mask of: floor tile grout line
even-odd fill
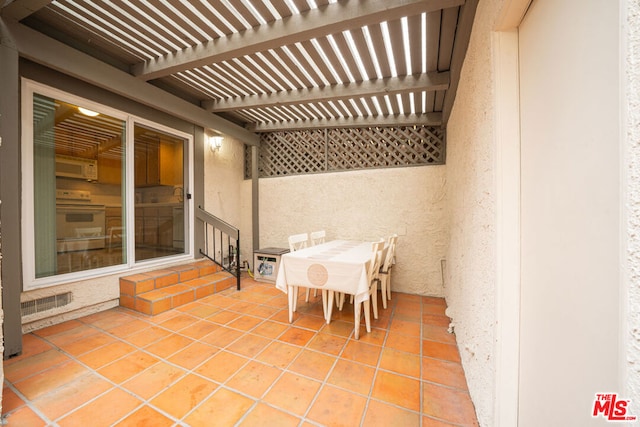
[[[217,349],[216,353],[222,350],[226,350],[233,354],[249,359],[244,365],[235,372],[237,372],[245,367],[251,361],[265,363],[254,358],[263,352],[267,346],[262,349],[251,357],[241,353],[237,353],[227,348],[248,334],[253,334],[268,339],[274,340],[314,352],[323,353],[322,351],[309,347],[309,345],[318,334],[323,333],[327,333],[335,337],[339,337],[345,339],[340,351],[337,355],[331,354],[334,359],[332,365],[320,382],[317,378],[308,377],[308,378],[321,383],[320,387],[314,398],[308,407],[303,421],[305,421],[309,411],[317,400],[319,394],[324,387],[329,386],[335,387],[349,393],[362,396],[360,393],[349,390],[328,382],[338,362],[342,359],[354,363],[370,366],[359,361],[347,359],[343,359],[342,357],[349,343],[352,339],[353,331],[347,336],[332,333],[328,331],[322,332],[327,326],[323,325],[316,330],[293,323],[287,324],[283,322],[272,319],[283,310],[278,310],[268,316],[260,315],[261,321],[248,329],[238,329],[227,325],[231,322],[237,320],[237,318],[223,325],[217,324],[219,326],[224,326],[240,332],[240,335],[234,340],[226,344],[226,346]],[[167,319],[162,322],[147,322],[150,327],[157,326],[166,330],[171,334],[176,334],[197,342],[201,338],[195,338],[180,332],[197,322],[208,319],[190,314],[188,310],[178,313]],[[294,327],[312,331],[314,335],[302,346],[288,342],[279,340],[287,331]],[[268,321],[274,321],[288,326],[274,338],[266,337],[253,332],[258,326],[263,324]],[[237,308],[235,310],[231,307],[240,303],[256,304],[258,306],[264,306],[272,308],[278,308],[267,304],[272,298],[261,302],[257,302],[253,300],[238,298],[235,304],[225,307],[215,306],[219,311],[226,310],[232,311],[239,316],[251,316],[251,314]],[[290,369],[292,365],[300,356],[301,352],[292,359],[280,373],[276,380],[265,391],[260,398],[255,398],[247,395],[254,403],[245,415],[249,413],[273,387],[277,380],[283,376],[285,372],[306,377],[305,375],[295,372]],[[144,352],[154,357],[171,364],[167,359],[178,353],[177,351],[167,356],[159,356],[146,350],[144,348],[160,341],[162,338],[152,342],[148,343],[143,347],[138,346],[126,340],[127,337],[134,334],[130,334],[122,337],[111,334],[117,340]],[[172,318],[181,314],[188,314],[193,320],[191,324],[178,329],[173,329],[163,326],[162,323],[168,321]],[[379,401],[372,396],[375,379],[380,371],[387,371],[380,368],[382,360],[382,350],[379,355],[372,382],[367,398],[366,404],[362,416],[363,421],[371,400]],[[236,374],[232,374],[200,403],[206,400],[220,388],[224,388],[236,392],[240,392],[227,384],[229,380],[233,378]],[[393,315],[391,315],[385,329],[385,337],[380,346],[383,350],[387,343],[393,319]],[[186,376],[189,372],[193,373],[193,371],[207,361],[205,360],[190,370],[180,365],[175,364],[173,365],[186,372],[182,376],[177,379],[173,384]],[[146,403],[151,407],[155,408],[150,402],[157,394],[147,399],[143,399],[137,395],[135,396],[144,402],[136,408],[133,413]],[[420,318],[420,335],[419,340],[421,344],[424,339],[423,328],[424,330],[424,324]],[[91,326],[104,332],[109,334],[110,332],[92,323]],[[78,358],[87,353],[85,352],[72,357],[77,361],[81,363]],[[420,383],[429,381],[422,380],[422,363],[420,369],[420,378],[418,378]],[[410,409],[400,407],[389,402],[383,401],[386,404],[390,404],[404,410],[411,411]],[[424,357],[423,352],[423,346],[420,344],[420,358]],[[455,364],[456,362],[443,359],[437,359],[446,362]],[[314,313],[300,313],[306,316],[314,316]],[[297,419],[300,419],[300,415],[289,413]],[[119,387],[119,385],[114,383],[107,378],[107,381]],[[209,381],[216,382],[206,377],[202,377]],[[209,343],[205,343],[215,348],[217,347]],[[422,404],[419,411],[422,416]],[[421,315],[423,310],[423,305],[421,305]],[[38,336],[39,339],[45,339],[44,337]],[[114,359],[111,363],[121,359]],[[123,390],[130,394],[129,390]],[[275,407],[280,411],[282,408]],[[186,418],[185,414],[181,419]],[[408,377],[415,378],[411,376],[407,375]],[[53,343],[52,346],[57,347]],[[389,371],[397,374],[397,372]],[[91,368],[92,371],[97,371]],[[433,383],[439,385],[441,384]]]
[[[374,397],[373,394],[376,380],[380,372],[388,372],[408,378],[418,380],[419,384],[421,379],[416,377],[381,368],[383,353],[387,343],[391,330],[392,322],[395,316],[397,309],[397,298],[394,300],[388,300],[388,309],[391,309],[390,318],[386,330],[385,337],[381,345],[383,351],[381,351],[375,371],[364,414],[365,415],[371,401],[381,402],[389,406],[406,411],[417,414],[419,418],[420,426],[422,426],[422,420],[423,414],[421,400],[420,401],[420,405],[418,411],[415,411],[409,408],[398,405],[392,402],[385,401],[381,399]],[[364,427],[364,415],[360,426]],[[387,296],[382,295],[383,298]]]
[[[309,414],[312,409],[319,398],[322,391],[327,385],[328,378],[330,377],[334,370],[337,364],[341,354],[343,353],[347,345],[349,339],[351,336],[350,334],[347,338],[341,349],[335,357],[335,359],[332,365],[324,379],[321,383],[319,387],[311,401],[307,407],[304,416],[304,420],[309,419]],[[326,322],[321,329],[315,334],[317,336],[320,332],[320,331],[326,327]]]
[[[361,419],[360,426],[364,427],[364,423],[366,416],[370,403],[373,398],[373,394],[375,387],[376,381],[380,370],[380,366],[382,361],[382,352],[385,347],[387,341],[392,320],[394,316],[395,304],[392,308],[389,304],[387,309],[391,309],[390,318],[385,331],[385,336],[381,344],[381,349],[374,372],[371,385],[369,391],[365,405],[363,415]],[[382,295],[382,298],[386,298],[386,295]]]
[[[277,382],[289,371],[288,368],[300,355],[298,354],[287,366],[282,368],[275,366],[273,366],[281,371],[271,384],[259,398],[256,398],[247,394],[228,385],[228,382],[240,371],[250,363],[253,361],[257,363],[265,364],[262,360],[255,359],[260,355],[270,346],[267,345],[259,351],[244,364],[238,368],[234,375],[230,375],[224,382],[220,384],[219,388],[223,388],[246,397],[255,401],[238,422],[247,417],[251,412],[274,387]],[[260,325],[267,321],[269,319],[264,319],[263,321],[256,325],[251,329],[247,331],[243,331],[243,334],[223,348],[221,349],[229,352],[229,353],[243,357],[247,357],[247,356],[231,351],[227,347],[240,340],[244,335],[248,334]],[[273,407],[297,418],[301,419],[299,424],[303,423],[306,419],[297,414],[284,410],[285,408]],[[292,322],[286,326],[288,327],[275,337],[270,340],[277,341],[279,337],[285,334],[287,330],[294,326]],[[280,341],[279,342],[289,345],[293,345],[293,344]],[[196,409],[195,407],[189,412],[192,413]],[[200,363],[200,366],[207,361]],[[189,415],[185,414],[184,419]],[[319,331],[313,333],[317,334]],[[218,390],[216,389],[212,394]]]
[[[219,388],[223,388],[246,397],[254,401],[252,405],[240,419],[236,423],[236,425],[246,418],[259,403],[267,404],[275,409],[279,410],[300,420],[299,425],[306,421],[306,417],[288,411],[284,408],[275,406],[263,400],[275,386],[275,385],[287,372],[303,376],[288,369],[300,355],[299,353],[287,366],[282,368],[275,366],[274,367],[282,371],[279,374],[267,388],[260,397],[256,398],[232,387],[227,383],[231,380],[245,367],[252,361],[256,363],[265,364],[262,360],[256,359],[259,355],[266,351],[269,344],[252,356],[243,366],[236,371],[234,375],[229,376],[224,382],[220,384]],[[264,319],[262,323],[255,325],[250,331],[244,331],[244,334],[240,336],[222,349],[228,351],[232,354],[246,357],[246,356],[229,350],[226,348],[241,339],[244,335],[248,334],[260,325],[269,319]],[[277,341],[279,337],[285,334],[287,330],[293,327],[293,323],[287,325],[287,328],[275,337],[270,340]],[[289,345],[295,345],[282,341],[279,342]],[[193,412],[196,408],[195,407],[189,412]],[[186,413],[182,420],[188,416]],[[320,331],[315,331],[314,335],[318,333]]]
[[[57,348],[68,356],[74,359],[79,363],[85,366],[111,384],[112,388],[96,396],[92,399],[77,407],[57,419],[60,420],[92,402],[115,388],[117,388],[134,397],[141,400],[141,404],[136,407],[122,418],[123,419],[133,414],[143,406],[147,405],[161,412],[165,412],[150,403],[151,401],[161,394],[165,390],[162,390],[147,399],[124,387],[124,382],[120,384],[114,382],[100,373],[95,369],[90,367],[83,362],[77,359],[77,357],[67,352],[45,339],[48,343]],[[214,380],[198,373],[194,370],[206,362],[206,360],[202,362],[190,370],[183,367],[168,360],[168,358],[174,355],[178,352],[163,357],[146,350],[148,346],[158,342],[164,338],[159,338],[158,340],[148,343],[144,348],[129,342],[124,342],[127,344],[146,354],[159,359],[157,362],[147,367],[143,370],[125,381],[125,383],[143,374],[148,369],[162,362],[166,363],[170,365],[185,371],[185,373],[166,387],[170,387],[178,383],[181,379],[185,378],[188,374],[193,374],[201,377],[206,380],[216,383],[218,387],[206,398],[209,398],[222,384]],[[91,323],[87,323],[87,325],[111,335],[111,333]],[[128,356],[127,354],[101,367],[105,367]],[[163,413],[175,422],[176,418],[167,413]],[[151,327],[155,326],[162,327],[161,324],[149,323]],[[125,339],[113,335],[113,337],[121,341]],[[167,328],[162,328],[176,334],[178,333]],[[239,369],[241,369],[249,362],[247,362]],[[55,392],[53,389],[50,393]],[[203,399],[202,403],[207,399]]]
[[[377,399],[372,396],[375,379],[378,371],[390,372],[405,377],[413,379],[418,379],[412,376],[380,368],[380,364],[382,359],[382,352],[380,352],[377,364],[374,370],[374,376],[367,396],[349,389],[327,382],[340,359],[354,363],[360,364],[364,366],[370,367],[372,366],[358,361],[347,359],[341,357],[345,350],[348,344],[351,340],[358,341],[353,338],[355,331],[351,331],[347,337],[335,335],[347,339],[341,350],[335,357],[336,359],[329,370],[316,394],[309,405],[305,414],[304,420],[308,420],[308,414],[317,400],[321,392],[325,387],[330,386],[344,391],[353,394],[364,397],[366,400],[362,416],[361,423],[364,421],[369,402],[372,400],[379,402],[383,402],[388,405],[407,411],[421,415],[420,411],[415,411],[405,407],[399,406],[393,403]],[[379,347],[383,349],[387,339],[391,324],[390,321],[385,330],[385,338]],[[328,324],[324,324],[318,331],[315,331],[315,335],[319,334]],[[315,378],[307,377],[298,373],[291,371],[293,373],[315,381]],[[305,346],[305,349],[312,340],[311,338]],[[289,366],[296,360],[294,358]],[[295,325],[295,321],[290,326]],[[389,315],[392,319],[393,314]],[[313,348],[309,350],[315,351]]]
[[[148,402],[152,399],[156,397],[154,396],[153,396],[148,399],[145,400]],[[339,358],[337,355],[336,360],[335,362],[334,360],[334,367],[336,363]],[[326,383],[326,378],[327,380],[330,375],[330,372],[329,372],[326,377],[325,381]],[[340,388],[339,386],[336,386],[332,384],[328,384],[335,387]],[[137,395],[135,396],[141,399],[144,400],[141,396],[137,396]],[[351,393],[355,393],[350,390],[345,390]],[[184,369],[182,366],[178,366],[179,368]],[[233,377],[230,377],[227,379],[231,379]],[[243,364],[243,367],[246,366],[246,362],[244,366]],[[242,355],[240,356],[247,357],[243,355]],[[176,382],[180,380],[178,379],[177,379]],[[233,389],[231,390],[238,391],[234,389]],[[247,396],[251,398],[253,397],[249,396]],[[209,379],[205,377],[206,379],[211,380]],[[248,332],[247,332],[245,333],[250,333]],[[128,390],[129,389],[125,390],[128,391]],[[313,350],[312,348],[311,350]],[[194,369],[196,369],[195,367]],[[242,369],[241,367],[240,369]],[[161,393],[160,391],[159,393]],[[356,394],[358,394],[357,392]],[[137,407],[136,409],[138,409]],[[293,364],[293,361],[292,362]],[[288,372],[288,369],[287,370]]]
[[[267,390],[262,395],[258,400],[252,396],[246,394],[238,390],[233,388],[227,384],[235,375],[228,377],[225,382],[220,384],[221,387],[240,394],[246,397],[256,401],[252,406],[253,409],[261,399],[265,397],[274,386],[280,378],[282,378],[287,372],[307,378],[311,380],[317,381],[317,379],[305,376],[289,369],[290,367],[300,355],[299,353],[282,371]],[[347,344],[353,335],[352,331],[349,336],[345,337],[339,336],[346,339],[346,341],[342,349],[339,354],[335,356],[334,362],[332,366],[329,370],[321,384],[316,394],[309,405],[305,414],[301,420],[305,421],[308,419],[307,415],[313,406],[323,388],[328,385],[358,395],[362,395],[347,389],[328,383],[327,381],[345,349]],[[252,329],[245,331],[240,331],[244,333],[222,349],[239,356],[246,357],[245,355],[234,352],[226,348],[238,341],[245,335],[249,333],[259,325],[257,323]],[[294,344],[283,341],[279,342],[311,350],[309,351],[315,351],[317,350],[307,347],[312,340],[311,338],[304,346],[298,346]],[[293,327],[302,327],[296,326],[295,322],[289,324],[287,329],[282,331],[278,336],[274,338],[276,340],[286,333],[287,330]],[[265,347],[259,352],[255,354],[251,360],[252,360],[258,363],[264,363],[264,362],[254,359],[267,349]],[[316,331],[313,331],[315,336],[320,333],[326,326],[326,324]],[[237,370],[239,371],[249,364],[247,362]],[[286,412],[295,417],[299,418],[298,414]],[[243,418],[247,416],[251,411],[249,409]],[[235,312],[239,314],[246,314],[244,313]],[[229,322],[222,326],[227,326]],[[267,320],[266,318],[260,324]],[[284,408],[278,408],[281,410]]]
[[[112,391],[118,389],[135,398],[141,401],[133,410],[124,415],[120,421],[135,413],[140,409],[146,405],[151,406],[150,400],[160,394],[162,390],[148,400],[123,386],[125,383],[137,377],[150,368],[162,362],[163,358],[158,356],[130,343],[127,343],[136,349],[154,357],[159,358],[158,362],[154,363],[135,375],[127,379],[123,383],[119,384],[113,381],[109,378],[99,373],[98,370],[91,367],[80,360],[75,356],[56,346],[58,350],[64,353],[78,363],[89,369],[90,372],[82,376],[93,373],[112,385],[111,388],[95,396],[87,401],[55,419],[54,422],[57,424],[61,420],[74,413]],[[105,367],[114,362],[122,359],[129,355],[129,353],[103,366]],[[175,384],[187,374],[185,374],[170,384],[170,386]],[[54,394],[61,386],[47,393],[48,394]],[[89,325],[97,329],[102,329],[92,324]],[[171,419],[176,419],[168,414]],[[121,340],[118,336],[114,338]],[[161,409],[155,407],[153,409]],[[50,342],[51,345],[55,345]]]
[[[140,375],[145,371],[155,365],[163,361],[172,366],[176,367],[185,371],[185,373],[163,389],[147,399],[141,397],[127,389],[123,390],[131,394],[143,401],[142,406],[146,405],[169,417],[173,422],[182,423],[189,415],[195,411],[210,398],[221,388],[225,388],[237,392],[237,390],[226,387],[224,384],[195,371],[207,362],[210,358],[204,360],[190,369],[184,367],[169,361],[168,359],[178,353],[180,350],[173,353],[165,357],[161,357],[146,350],[145,348],[161,340],[161,338],[151,343],[149,343],[144,347],[135,346],[140,350],[154,357],[159,357],[160,360],[127,380],[128,381]],[[212,391],[196,405],[188,411],[179,419],[167,413],[151,402],[160,395],[167,389],[175,385],[190,374],[216,384],[216,388]],[[221,351],[226,349],[226,347],[211,346],[219,349],[210,356],[213,357]],[[122,420],[136,412],[141,407],[137,407],[130,413],[124,416]],[[238,371],[244,368],[250,361],[246,361],[238,370]],[[238,340],[240,337],[238,338],[227,345],[227,346]],[[169,331],[179,335],[178,331]],[[152,324],[156,326],[162,327],[161,324]],[[245,357],[243,354],[239,356]],[[227,381],[232,377],[228,377]]]
[[[5,379],[3,386],[11,389],[25,404],[15,408],[11,411],[6,413],[3,412],[0,418],[2,425],[5,425],[5,422],[8,416],[25,407],[29,408],[32,411],[48,424],[48,426],[55,422],[48,417],[35,405],[33,400],[29,399],[21,392],[14,386],[14,384]]]

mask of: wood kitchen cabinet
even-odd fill
[[[122,163],[121,159],[117,158],[110,157],[103,155],[98,155],[98,182],[102,184],[113,184],[120,185],[122,181]]]
[[[183,181],[183,148],[181,144],[160,140],[136,144],[135,155],[135,183],[136,187],[159,185],[182,185]]]
[[[170,207],[163,207],[158,209],[158,244],[163,247],[173,247],[173,209]]]
[[[136,240],[141,241],[144,246],[169,247],[173,246],[173,207],[145,207],[136,211]]]

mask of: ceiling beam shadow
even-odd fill
[[[202,107],[208,111],[215,112],[231,111],[241,109],[264,108],[268,107],[317,102],[325,102],[347,98],[357,98],[390,95],[424,91],[435,91],[448,89],[450,82],[450,72],[444,72],[440,73],[435,72],[431,73],[419,74],[390,78],[379,79],[362,82],[342,84],[298,90],[283,91],[273,94],[254,95],[225,100],[208,100],[201,103]]]
[[[286,121],[274,123],[259,123],[248,126],[248,129],[256,133],[292,130],[304,130],[332,128],[376,127],[403,126],[419,125],[432,126],[442,126],[442,113],[437,112],[429,113],[399,115],[377,116],[371,117],[319,119],[300,121]]]
[[[190,103],[150,84],[143,82],[127,73],[117,69],[48,37],[19,23],[7,22],[7,27],[15,41],[18,52],[23,57],[78,79],[108,90],[114,93],[203,127],[212,129],[240,140],[246,144],[253,145],[259,144],[259,136],[248,131],[242,127],[221,117],[206,111],[199,106]]]
[[[346,0],[336,3],[330,4],[247,30],[191,47],[154,59],[133,65],[130,73],[143,80],[155,79],[187,70],[295,43],[342,32],[346,30],[400,18],[462,5],[466,0]]]

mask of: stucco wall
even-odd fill
[[[626,249],[625,264],[626,270],[625,285],[621,297],[626,316],[626,328],[623,340],[625,347],[626,365],[623,372],[626,388],[624,392],[625,398],[631,399],[631,414],[640,416],[640,288],[640,224],[640,2],[622,0],[622,35],[623,43],[621,51],[623,57],[621,63],[623,70],[623,123],[625,127],[623,154],[625,161],[623,167],[625,171],[623,178],[625,221],[624,225]]]
[[[237,140],[227,137],[223,141],[222,147],[215,153],[205,146],[204,188],[205,210],[240,230],[240,246],[241,262],[245,260],[250,261],[253,255],[252,240],[251,181],[244,181],[244,144]]]
[[[608,58],[600,63],[610,68],[608,77],[594,80],[609,83],[607,96],[589,97],[599,102],[586,101],[578,96],[560,96],[564,103],[569,100],[576,104],[566,109],[567,116],[555,115],[551,121],[560,120],[562,128],[588,130],[578,139],[570,132],[558,139],[562,144],[578,140],[576,147],[583,147],[593,133],[583,126],[588,122],[599,132],[611,125],[615,128],[597,139],[614,144],[612,156],[607,158],[607,191],[605,197],[593,196],[591,184],[579,183],[563,194],[583,200],[588,204],[586,222],[598,212],[614,216],[599,226],[587,225],[583,234],[596,238],[579,249],[599,251],[604,244],[608,249],[598,260],[606,259],[606,278],[602,278],[603,265],[598,261],[574,261],[574,267],[562,269],[581,273],[577,279],[557,283],[563,293],[581,297],[563,299],[560,311],[556,302],[535,314],[544,321],[550,308],[555,320],[541,334],[552,333],[567,344],[579,336],[583,341],[585,334],[571,334],[568,342],[564,320],[569,311],[579,330],[584,330],[588,320],[588,330],[607,330],[607,354],[616,353],[616,337],[622,337],[623,353],[611,364],[595,369],[582,369],[580,378],[561,378],[562,365],[576,371],[575,362],[595,359],[591,353],[602,355],[601,340],[595,338],[576,355],[558,365],[557,346],[547,345],[536,350],[550,355],[556,374],[546,376],[546,386],[537,388],[525,398],[532,405],[551,390],[556,391],[553,402],[565,399],[556,396],[574,397],[586,390],[591,397],[592,389],[583,385],[585,379],[594,379],[593,372],[607,370],[608,380],[599,382],[605,388],[620,378],[621,389],[611,390],[621,393],[632,402],[631,415],[640,414],[640,333],[638,327],[640,323],[640,239],[640,141],[640,5],[636,2],[623,1],[613,4],[598,2],[607,12],[607,18],[620,4],[622,9],[622,64],[624,68],[622,118],[627,127],[622,136],[615,132],[617,108],[609,99],[616,94],[617,60]],[[454,317],[455,329],[471,393],[481,426],[495,425],[493,388],[500,366],[495,366],[494,329],[496,266],[494,259],[496,242],[494,217],[495,207],[493,166],[495,162],[493,126],[496,118],[493,89],[496,84],[492,61],[491,31],[505,1],[479,3],[470,44],[453,113],[448,125],[447,187],[451,233],[445,289],[450,315]],[[576,28],[592,34],[592,22],[602,24],[602,15],[575,14],[575,7],[567,7],[561,26],[567,30],[567,39],[575,41]],[[620,284],[623,291],[620,297],[624,328],[618,328],[619,316],[607,315],[608,322],[598,322],[594,314],[602,311],[597,295],[615,295]],[[564,86],[576,86],[577,93],[587,96],[594,66],[584,66],[572,74]],[[589,407],[593,397],[581,398],[580,409],[556,408],[570,419],[583,425],[590,419]],[[614,115],[613,120],[603,120],[603,110],[590,120],[574,114],[586,106],[601,107],[604,98],[608,102],[607,110]],[[627,211],[621,215],[627,221],[623,228],[626,242],[614,243],[618,235],[616,198],[622,191]],[[623,137],[623,180],[619,188],[609,185],[615,177],[616,154],[614,148]],[[569,52],[581,58],[578,62],[592,59],[581,51],[594,52],[594,43],[584,44],[579,39]],[[567,171],[576,160],[564,160],[563,173],[556,175],[566,184],[574,178]],[[622,276],[618,278],[615,259],[620,250],[626,250]],[[561,54],[549,67],[556,81],[558,76],[552,65],[564,64],[572,58]],[[527,425],[540,425],[539,410],[531,413]],[[590,167],[596,174],[583,171],[589,179],[599,176],[603,163]],[[583,287],[589,285],[589,307],[576,310],[585,301]],[[537,44],[544,58],[554,41]],[[569,17],[579,17],[580,28],[566,27]],[[549,19],[540,21],[540,31],[548,32]],[[618,49],[607,44],[604,52],[615,55]],[[574,230],[579,213],[566,223]],[[563,235],[563,229],[557,225],[548,232]],[[616,367],[625,357],[626,365],[615,375]],[[550,107],[548,96],[541,105],[541,112]],[[559,294],[554,290],[546,296],[552,300]],[[534,376],[548,372],[543,369],[529,373]],[[534,76],[540,63],[536,62],[531,71]],[[608,37],[612,30],[608,19],[606,28]],[[566,122],[568,116],[576,119],[571,125]],[[606,227],[606,236],[597,236]],[[548,76],[541,87],[550,84]],[[576,77],[585,79],[576,85]],[[595,178],[599,190],[603,184]],[[593,279],[600,280],[594,289]],[[609,204],[603,208],[601,200]]]
[[[425,166],[296,176],[277,178],[263,178],[259,180],[260,238],[259,247],[288,247],[288,235],[325,229],[328,239],[372,240],[395,233],[399,235],[397,251],[397,264],[394,268],[393,287],[396,291],[425,295],[442,296],[442,260],[446,252],[448,222],[445,213],[446,198],[444,193],[446,166]],[[243,180],[244,147],[240,141],[225,139],[222,148],[214,154],[207,149],[205,153],[205,209],[241,230],[241,261],[246,260],[253,269],[252,214],[251,180]]]
[[[21,302],[72,292],[72,300],[70,304],[38,313],[22,317],[22,332],[26,333],[69,320],[78,318],[114,307],[119,305],[119,277],[123,274],[119,274],[75,282],[21,293]]]
[[[279,178],[260,179],[260,247],[288,247],[287,239],[288,235],[325,229],[328,239],[372,240],[395,233],[399,235],[397,250],[397,260],[392,281],[392,288],[397,291],[416,294],[439,296],[443,295],[441,261],[444,257],[447,238],[447,219],[445,213],[446,198],[444,194],[446,166],[424,166],[295,176]]]
[[[223,139],[222,147],[218,150],[213,152],[206,145],[204,155],[204,189],[205,209],[212,214],[234,226],[239,228],[238,220],[241,214],[241,208],[244,152],[243,144],[229,137]]]
[[[493,94],[491,31],[502,2],[498,1],[487,2],[479,1],[467,55],[463,67],[454,107],[447,128],[447,175],[448,213],[450,220],[450,242],[447,254],[447,273],[445,279],[445,293],[448,305],[447,313],[453,320],[456,337],[471,394],[481,426],[494,426],[493,404],[496,372],[495,359],[495,346],[496,220],[496,204],[494,126],[495,108]]]

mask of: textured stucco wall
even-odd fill
[[[222,147],[217,152],[211,152],[210,148],[205,148],[204,187],[205,210],[240,230],[241,252],[241,259],[251,259],[252,255],[251,236],[251,190],[249,181],[249,193],[245,192],[244,173],[244,145],[239,141],[226,137],[223,141]]]
[[[494,125],[495,109],[493,92],[494,80],[492,61],[491,32],[502,1],[485,2],[479,1],[468,51],[463,67],[454,107],[447,128],[447,175],[448,213],[450,220],[450,243],[447,255],[447,273],[445,277],[445,293],[448,305],[447,313],[453,320],[457,340],[470,391],[481,426],[494,426],[495,348],[496,223],[495,145]]]
[[[204,181],[205,209],[220,218],[235,226],[240,213],[241,185],[243,178],[243,163],[244,153],[242,144],[230,138],[224,138],[222,147],[213,153],[209,148],[205,148],[205,165],[204,170],[205,174]]]
[[[25,292],[21,293],[21,302],[28,301],[68,292],[72,292],[72,302],[65,306],[22,317],[22,329],[24,334],[29,332],[108,309],[117,306],[119,302],[119,278],[122,274],[102,277]]]
[[[325,229],[328,239],[342,238],[371,240],[397,233],[399,237],[397,252],[398,263],[395,267],[393,281],[395,290],[414,294],[442,296],[442,261],[446,250],[448,225],[445,210],[446,199],[444,194],[446,166],[425,166],[296,176],[277,178],[264,178],[259,180],[260,247],[288,247],[287,239],[288,235]],[[217,153],[205,152],[205,209],[241,230],[241,260],[247,260],[253,269],[252,212],[252,184],[250,180],[243,180],[243,164],[244,148],[241,142],[225,138],[222,148]]]
[[[399,235],[397,250],[397,260],[392,281],[394,290],[408,293],[438,296],[443,295],[441,261],[444,257],[447,238],[447,221],[445,213],[446,198],[444,194],[446,166],[417,167],[384,169],[260,179],[260,247],[288,247],[287,239],[288,235],[325,229],[328,239],[372,240],[395,233]]]
[[[622,303],[627,313],[625,335],[623,341],[626,347],[625,398],[631,399],[631,414],[640,416],[640,218],[640,2],[627,0],[622,2],[623,17],[622,26],[622,35],[623,45],[621,51],[623,58],[621,65],[624,71],[623,106],[624,125],[626,129],[625,142],[623,149],[625,160],[624,168],[626,172],[623,183],[626,193],[626,197],[624,209],[626,213],[625,235],[627,250],[626,257],[626,283],[622,293]]]

